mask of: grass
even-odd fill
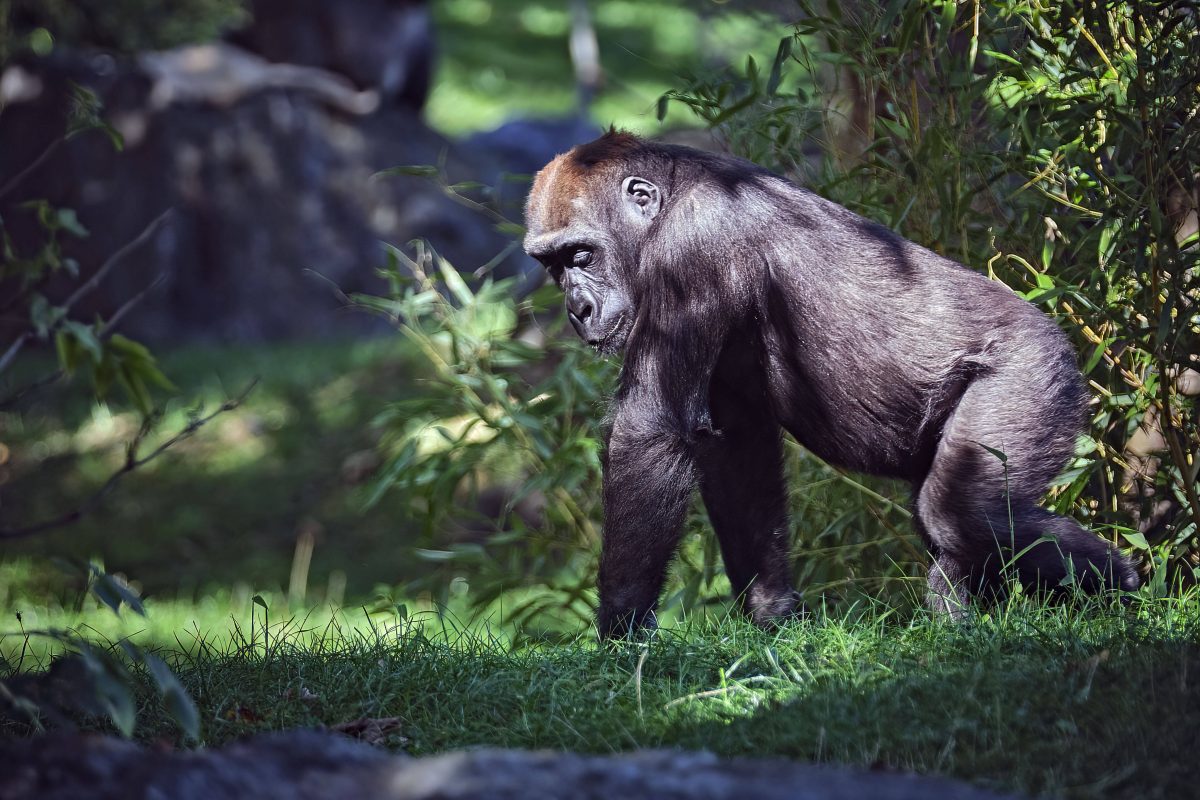
[[[576,90],[567,46],[570,24],[568,2],[517,2],[513,0],[447,0],[432,5],[438,40],[439,59],[425,116],[434,127],[454,135],[493,128],[516,116],[565,116],[575,112]],[[732,61],[740,65],[748,53],[769,65],[781,38],[791,31],[777,18],[724,5],[711,8],[669,0],[605,0],[590,3],[606,83],[589,111],[597,126],[614,125],[647,134],[661,129],[654,112],[661,94],[686,83],[683,76],[720,69]],[[688,122],[682,114],[671,118],[673,126]]]
[[[289,344],[248,347],[193,347],[163,355],[164,368],[181,389],[167,404],[159,435],[166,436],[185,424],[188,410],[200,404],[210,409],[257,377],[260,381],[242,407],[219,418],[192,438],[127,477],[101,508],[73,526],[4,545],[0,562],[0,608],[56,598],[64,604],[83,587],[65,580],[46,557],[101,561],[109,571],[130,575],[144,594],[187,599],[220,588],[282,589],[289,585],[297,542],[305,531],[316,534],[312,562],[304,578],[313,599],[343,602],[342,596],[328,596],[328,587],[348,586],[353,598],[369,594],[375,584],[402,582],[417,569],[404,545],[412,514],[387,499],[370,511],[362,508],[363,479],[352,468],[355,460],[371,455],[379,433],[370,423],[388,401],[407,396],[418,377],[398,338],[365,341]],[[88,497],[122,461],[124,446],[138,426],[137,416],[119,403],[98,405],[89,400],[86,389],[44,393],[30,409],[0,414],[0,438],[10,459],[0,467],[4,505],[0,516],[7,525],[26,524],[62,513]]]
[[[479,745],[609,752],[645,747],[703,748],[724,755],[775,756],[953,776],[998,790],[1076,797],[1188,797],[1193,787],[1188,731],[1200,724],[1200,690],[1193,665],[1200,659],[1200,613],[1194,597],[1119,605],[1046,606],[1018,599],[957,626],[919,613],[904,620],[880,606],[863,606],[842,614],[819,613],[768,633],[733,618],[696,618],[660,631],[649,641],[599,649],[589,635],[560,645],[514,647],[498,629],[434,615],[407,617],[333,613],[273,625],[264,637],[261,611],[252,631],[247,617],[227,635],[183,633],[170,659],[200,708],[205,744],[216,745],[256,731],[335,724],[365,717],[400,719],[388,745],[417,755]],[[179,735],[146,686],[138,738],[171,741]]]

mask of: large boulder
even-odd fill
[[[0,796],[10,800],[137,800],[141,798],[253,800],[326,800],[330,798],[377,798],[381,800],[515,800],[538,799],[603,800],[738,800],[749,797],[758,800],[996,800],[1002,796],[952,780],[885,771],[869,772],[771,759],[722,759],[704,752],[648,751],[602,756],[507,750],[477,750],[420,758],[396,756],[331,732],[296,731],[261,736],[217,750],[153,752],[113,738],[67,734],[0,744]]]
[[[433,59],[433,26],[428,2],[420,0],[248,0],[251,24],[229,36],[231,41],[274,62],[318,67],[348,78],[359,90],[378,90],[385,105],[396,104],[420,110],[429,93]]]
[[[75,210],[91,236],[68,240],[66,250],[88,274],[169,207],[176,211],[148,243],[129,255],[73,313],[109,315],[161,276],[160,284],[121,325],[125,332],[156,341],[187,339],[255,340],[357,332],[366,325],[366,315],[345,313],[335,292],[383,291],[374,270],[384,262],[380,241],[401,244],[420,236],[464,272],[481,267],[509,244],[488,219],[447,197],[431,180],[410,176],[374,177],[378,171],[399,165],[443,164],[452,181],[461,181],[496,172],[487,159],[467,153],[426,126],[412,107],[393,103],[335,73],[309,66],[276,64],[225,42],[122,60],[106,54],[58,53],[49,59],[10,64],[0,81],[0,187],[29,166],[66,128],[73,83],[88,88],[104,102],[104,117],[124,137],[124,150],[116,151],[102,133],[93,130],[63,143],[0,200],[0,217],[19,250],[27,255],[39,243],[39,231],[19,204],[38,197]],[[499,268],[500,273],[528,268],[514,256]]]

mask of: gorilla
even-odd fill
[[[564,295],[569,319],[579,336],[603,354],[625,353],[619,383],[610,408],[603,481],[604,530],[599,572],[599,632],[607,638],[655,625],[654,612],[692,491],[697,484],[717,535],[726,571],[742,609],[762,625],[798,610],[790,575],[781,430],[832,465],[911,481],[916,524],[932,557],[928,602],[936,611],[959,615],[970,597],[993,598],[1009,574],[1023,585],[1053,592],[1069,581],[1089,591],[1137,588],[1136,573],[1110,543],[1036,504],[1070,457],[1085,422],[1086,394],[1072,347],[1051,319],[1007,288],[746,161],[612,131],[551,161],[536,177],[527,204],[525,250],[543,264]]]

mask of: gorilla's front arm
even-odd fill
[[[764,621],[790,612],[796,603],[787,570],[788,545],[780,429],[772,409],[761,358],[762,342],[753,311],[762,306],[767,279],[765,261],[735,227],[744,222],[723,194],[701,187],[685,195],[653,225],[651,241],[637,251],[634,294],[640,299],[611,416],[604,480],[605,532],[600,565],[598,626],[605,636],[653,623],[653,611],[680,534],[690,497],[697,483],[717,534],[734,595],[756,620]]]
[[[667,567],[678,543],[682,523],[695,482],[695,462],[687,435],[671,420],[643,413],[656,402],[651,388],[633,387],[615,407],[604,462],[604,535],[599,570],[600,607],[597,622],[603,637],[654,624],[654,609],[665,578]]]
[[[678,544],[682,523],[697,476],[696,452],[699,445],[715,436],[707,399],[709,380],[727,330],[715,322],[725,315],[714,314],[703,296],[692,297],[686,283],[674,284],[670,270],[645,269],[648,284],[641,288],[645,298],[629,336],[628,348],[611,414],[604,466],[604,535],[599,574],[600,607],[598,623],[602,636],[653,623],[653,612],[672,556]],[[667,316],[656,313],[663,297],[673,296],[677,309]],[[643,260],[655,257],[651,253],[641,253]]]

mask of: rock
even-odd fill
[[[380,91],[384,103],[403,105],[415,110],[423,106],[428,95],[432,69],[434,33],[428,4],[422,0],[340,0],[336,3],[325,0],[251,0],[248,4],[253,23],[229,37],[233,42],[273,62],[316,67],[344,76],[360,89]]]
[[[57,735],[0,744],[0,796],[10,800],[64,800],[85,797],[100,800],[135,798],[295,800],[360,797],[387,800],[524,800],[531,798],[586,800],[682,800],[686,798],[778,800],[849,800],[868,797],[874,800],[982,800],[1002,797],[954,780],[891,772],[867,772],[774,759],[724,759],[702,752],[648,751],[602,756],[507,750],[478,750],[419,758],[396,756],[330,732],[293,731],[264,735],[216,750],[161,752],[99,735]]]
[[[471,135],[465,142],[470,149],[495,154],[504,170],[511,174],[533,175],[557,155],[566,152],[576,145],[593,140],[602,134],[602,130],[581,114],[560,118],[519,118],[510,120],[493,130]]]
[[[351,115],[368,114],[379,107],[379,92],[373,89],[358,91],[348,79],[321,69],[291,64],[272,63],[227,43],[216,42],[177,48],[169,51],[142,54],[137,59],[138,66],[152,81],[147,111],[159,111],[173,104],[202,103],[222,108],[232,106],[243,99],[269,89],[291,89],[307,92],[323,104]]]
[[[34,162],[50,141],[66,130],[71,82],[90,88],[103,100],[105,117],[125,138],[124,150],[118,153],[98,130],[70,138],[0,200],[0,217],[21,254],[31,254],[43,239],[32,214],[18,204],[38,197],[75,210],[89,237],[65,240],[64,254],[77,260],[85,277],[170,206],[176,213],[148,244],[133,253],[72,313],[78,320],[110,315],[162,275],[162,281],[122,323],[122,332],[154,342],[177,340],[260,340],[354,334],[378,324],[364,313],[347,313],[338,291],[383,294],[387,288],[374,271],[385,262],[381,241],[403,246],[419,236],[466,273],[487,263],[510,243],[488,218],[451,200],[429,179],[411,176],[376,177],[377,172],[394,166],[444,164],[450,181],[474,180],[497,170],[485,157],[462,148],[427,127],[412,107],[385,102],[371,114],[351,113],[366,96],[340,76],[316,68],[273,65],[224,43],[123,60],[104,54],[63,53],[10,65],[0,83],[0,186]],[[513,254],[496,270],[500,276],[531,268]],[[62,298],[77,283],[64,279],[50,290]]]
[[[472,152],[488,153],[496,167],[486,178],[486,183],[497,187],[499,205],[510,218],[522,219],[524,202],[533,176],[557,155],[566,152],[576,145],[590,141],[600,136],[602,131],[582,114],[559,118],[521,118],[511,119],[495,129],[470,135],[465,141],[466,147]]]

